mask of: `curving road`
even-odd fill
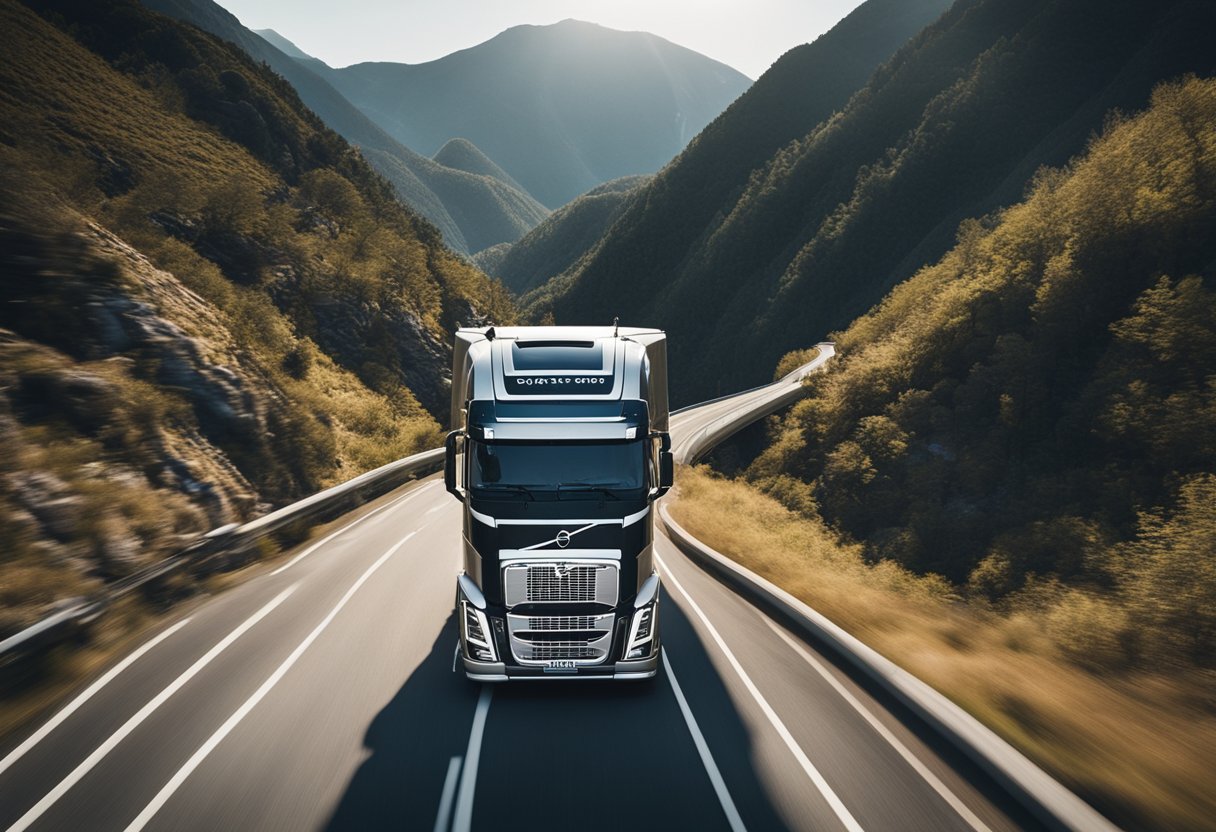
[[[393,493],[326,528],[316,541],[259,567],[260,573],[233,589],[184,609],[46,721],[0,748],[0,829],[181,830],[275,829],[566,830],[670,829],[728,830],[998,830],[1034,828],[1033,822],[980,772],[942,746],[899,707],[858,686],[835,666],[688,561],[665,537],[656,541],[665,594],[662,612],[663,672],[647,684],[556,682],[477,687],[452,670],[457,631],[452,606],[460,533],[459,507],[433,476]],[[782,395],[795,378],[679,413],[671,418],[677,452],[733,410]]]

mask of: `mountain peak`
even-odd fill
[[[312,56],[304,52],[291,41],[273,29],[252,30],[257,35],[285,54],[292,58],[300,60],[311,60]]]

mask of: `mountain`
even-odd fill
[[[1211,668],[1216,652],[1216,381],[1216,239],[1208,232],[1216,223],[1216,80],[1192,78],[1159,86],[1144,114],[1114,117],[1085,153],[1063,168],[1039,171],[1023,200],[982,222],[966,220],[947,254],[900,285],[837,338],[840,357],[782,423],[770,448],[752,466],[749,476],[827,520],[833,528],[865,545],[868,562],[891,558],[916,570],[941,573],[983,601],[1021,603],[1038,620],[1065,613],[1069,597],[1056,581],[1099,596],[1073,594],[1069,657],[1098,668]]]
[[[0,274],[0,533],[6,545],[0,564],[0,638],[29,623],[58,599],[87,593],[154,561],[200,532],[249,516],[438,442],[446,403],[451,331],[462,324],[511,319],[513,309],[503,290],[446,248],[434,226],[405,208],[359,154],[304,106],[291,85],[236,47],[129,1],[0,0]]]
[[[516,185],[449,167],[418,154],[384,132],[334,89],[315,69],[326,67],[318,61],[296,60],[293,55],[308,56],[276,33],[269,36],[259,35],[245,28],[238,19],[211,0],[147,0],[146,7],[191,24],[241,47],[256,60],[263,61],[292,84],[305,104],[320,116],[325,123],[360,148],[376,170],[388,179],[402,200],[438,226],[448,244],[460,252],[471,253],[500,242],[514,242],[543,219],[549,211]],[[291,58],[279,45],[294,53]]]
[[[450,140],[434,155],[433,160],[444,166],[476,175],[489,177],[519,190],[524,190],[520,185],[471,142],[466,139],[458,137]]]
[[[605,234],[633,196],[652,180],[651,176],[640,175],[615,179],[596,187],[559,209],[518,242],[479,253],[473,260],[483,271],[502,281],[507,288],[518,295],[524,295],[565,272],[590,250]]]
[[[285,37],[273,29],[252,30],[254,34],[265,40],[281,52],[291,58],[299,60],[310,60],[311,56],[306,53]]]
[[[692,137],[750,85],[750,80],[730,67],[647,33],[617,31],[571,19],[549,26],[516,26],[484,43],[425,64],[365,63],[341,69],[325,68],[325,77],[363,112],[403,144],[425,154],[435,153],[450,139],[463,136],[483,151],[543,204],[555,209],[602,182],[626,175],[655,172],[677,154]]]
[[[1208,72],[1216,58],[1198,34],[1213,24],[1211,4],[1182,0],[1151,4],[1129,0],[1113,7],[1097,0],[961,0],[885,62],[849,101],[763,160],[740,188],[713,187],[701,195],[698,183],[710,180],[713,161],[732,152],[748,158],[748,143],[717,138],[750,135],[785,107],[761,99],[773,81],[793,71],[805,86],[815,82],[787,55],[658,179],[571,277],[537,302],[533,316],[552,311],[559,322],[601,319],[606,311],[666,328],[671,336],[672,378],[677,401],[761,382],[780,355],[848,324],[894,285],[946,251],[959,221],[1015,202],[1038,166],[1061,164],[1082,148],[1110,110],[1142,108],[1156,82],[1190,71]],[[835,29],[809,47],[807,57],[823,40],[860,38],[865,27],[857,27],[846,37]],[[879,11],[868,2],[853,14]]]

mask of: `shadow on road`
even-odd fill
[[[714,830],[730,828],[665,674],[643,683],[560,681],[495,685],[477,773],[473,828],[504,830]],[[357,771],[327,826],[328,830],[433,829],[450,759],[465,756],[479,688],[451,670],[458,625],[452,614],[435,641],[430,654],[369,726],[364,742],[371,755]],[[749,830],[783,830],[787,826],[772,807],[772,800],[752,768],[752,740],[697,636],[679,608],[668,599],[662,609],[664,646],[732,796]]]
[[[433,829],[449,760],[465,754],[478,690],[462,676],[451,671],[457,637],[457,622],[453,612],[438,635],[429,654],[368,727],[363,743],[371,755],[357,770],[326,828],[332,830]]]

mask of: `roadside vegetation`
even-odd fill
[[[1216,678],[1210,670],[1143,666],[1101,667],[1119,647],[1109,642],[1110,631],[1135,615],[1135,604],[1050,581],[997,605],[975,599],[937,574],[918,574],[890,560],[868,562],[862,545],[844,540],[821,520],[789,509],[743,480],[727,480],[701,467],[679,470],[672,516],[695,537],[788,591],[903,668],[952,699],[1126,829],[1216,829],[1216,796],[1211,789],[1211,772],[1216,769],[1216,719],[1211,692]],[[1212,493],[1206,506],[1191,506],[1211,519]]]
[[[504,290],[445,248],[436,229],[396,201],[390,188],[347,143],[304,107],[288,84],[230,44],[158,15],[131,0],[97,4],[62,0],[0,1],[0,26],[6,33],[0,59],[0,520],[0,639],[71,599],[88,595],[175,550],[201,532],[245,519],[395,459],[437,445],[446,411],[450,330],[489,317],[508,323],[514,313]]]
[[[807,396],[772,425],[769,443],[736,483],[714,480],[705,472],[686,475],[675,514],[699,537],[798,594],[892,659],[949,695],[1129,828],[1216,828],[1211,772],[1216,769],[1216,406],[1216,241],[1209,232],[1216,221],[1216,80],[1191,78],[1159,86],[1143,114],[1114,116],[1084,154],[1062,169],[1039,171],[1023,202],[982,220],[961,223],[956,246],[835,337],[839,355],[825,371],[807,380]]]

